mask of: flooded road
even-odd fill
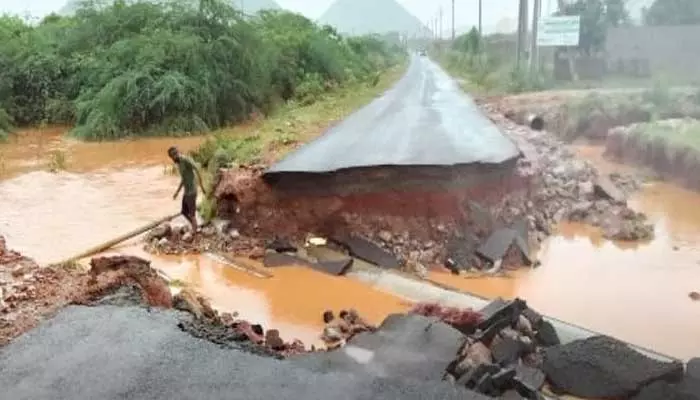
[[[340,310],[354,308],[370,323],[379,324],[388,314],[406,311],[411,305],[392,295],[375,290],[358,281],[324,274],[307,268],[290,266],[272,269],[273,278],[261,278],[214,260],[206,256],[165,256],[156,258],[155,263],[172,278],[188,283],[209,297],[214,308],[220,310],[239,313],[240,317],[261,324],[265,327],[279,329],[285,339],[300,339],[307,345],[321,345],[320,336],[324,326],[321,316],[325,310],[332,310],[337,315]],[[136,244],[123,246],[111,252],[153,258]],[[263,269],[262,264],[247,259],[248,263]]]
[[[0,171],[0,230],[11,247],[45,264],[65,259],[164,216],[178,211],[181,203],[172,199],[179,179],[167,173],[167,148],[173,144],[185,151],[195,148],[203,138],[160,138],[110,143],[84,143],[62,138],[63,129],[52,129],[41,133],[31,132],[12,138],[9,144],[0,145],[4,169]],[[170,256],[155,257],[144,252],[140,244],[131,242],[108,253],[130,254],[150,259],[154,266],[164,271],[171,277],[192,285],[210,298],[213,306],[221,311],[238,312],[241,317],[262,325],[279,329],[285,339],[301,339],[306,345],[321,344],[319,337],[323,327],[322,313],[329,309],[338,313],[341,309],[354,308],[370,323],[380,323],[389,313],[405,311],[410,305],[397,297],[372,289],[357,281],[325,275],[305,268],[292,267],[276,268],[272,279],[259,278],[203,256],[178,257]],[[48,172],[48,162],[55,151],[66,152],[66,170],[55,173]]]
[[[592,330],[612,335],[638,345],[681,358],[692,357],[700,353],[700,303],[689,300],[688,293],[700,289],[700,207],[700,194],[666,183],[657,182],[647,185],[629,201],[631,207],[648,215],[655,225],[655,239],[648,243],[617,243],[606,240],[598,229],[578,224],[564,224],[559,227],[557,234],[544,243],[537,256],[543,265],[536,269],[509,272],[507,277],[496,277],[479,279],[456,277],[446,273],[433,273],[432,279],[485,297],[522,297],[540,312]],[[602,159],[602,147],[582,146],[572,148],[581,157],[594,163],[601,172],[629,171],[631,167],[618,165]]]
[[[671,355],[686,358],[700,354],[700,303],[689,300],[688,292],[700,290],[700,196],[669,184],[656,183],[645,188],[630,201],[636,209],[647,213],[656,225],[656,239],[650,243],[625,246],[605,241],[595,229],[570,224],[560,227],[559,233],[544,245],[539,254],[542,266],[536,269],[512,272],[509,277],[470,279],[433,272],[432,279],[486,297],[523,297],[543,313]],[[186,150],[195,147],[201,139],[153,139],[105,144],[83,143],[62,139],[60,129],[21,136],[0,147],[0,232],[6,235],[9,245],[44,263],[61,260],[179,209],[179,202],[171,199],[178,179],[165,173],[167,146],[175,144]],[[317,343],[321,322],[320,315],[326,309],[355,308],[370,321],[379,323],[387,313],[404,310],[409,306],[394,296],[371,289],[351,279],[331,277],[301,268],[288,267],[273,270],[274,278],[264,279],[255,277],[204,257],[151,257],[155,265],[172,277],[193,284],[210,297],[215,307],[227,311],[238,311],[242,317],[279,329],[285,338],[297,337],[309,343]],[[600,148],[584,146],[575,150],[607,173],[621,167],[601,160]],[[66,172],[48,173],[48,161],[56,150],[66,152]],[[139,255],[143,252],[132,245],[119,248],[117,252]]]

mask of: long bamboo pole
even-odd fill
[[[91,248],[77,255],[54,265],[58,265],[67,264],[90,256],[104,251],[114,246],[141,234],[151,229],[180,215],[180,213],[178,213],[163,217],[148,224],[116,238]]]

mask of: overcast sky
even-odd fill
[[[451,23],[451,0],[397,0],[409,11],[425,22],[438,15],[441,6],[443,10],[443,24],[445,32],[449,31],[449,27]],[[65,0],[0,0],[0,11],[23,15],[27,13],[41,17],[64,6]],[[483,22],[485,27],[491,27],[500,23],[505,19],[515,20],[517,13],[518,0],[483,0]],[[278,4],[287,9],[301,13],[310,18],[318,18],[334,0],[277,0]],[[478,0],[455,0],[455,18],[457,27],[462,27],[476,25],[478,18]],[[556,1],[552,0],[542,0],[543,12],[554,8]]]

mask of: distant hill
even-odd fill
[[[392,32],[398,32],[410,35],[426,33],[427,27],[415,16],[409,12],[395,0],[336,0],[323,14],[319,19],[319,23],[333,26],[341,33],[357,35],[376,33],[380,34]]]
[[[244,11],[245,13],[252,14],[256,13],[262,10],[280,10],[283,8],[273,0],[230,0],[233,6]]]
[[[244,11],[245,13],[252,14],[264,9],[283,9],[276,2],[275,0],[230,0],[230,2],[234,7]],[[70,15],[74,13],[85,0],[68,0],[62,8],[58,12],[59,15]],[[130,0],[130,2],[138,2],[139,0]],[[148,0],[140,0],[144,1]]]

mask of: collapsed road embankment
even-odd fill
[[[246,236],[268,239],[279,238],[300,242],[309,234],[331,238],[359,236],[393,254],[404,264],[446,265],[454,271],[500,267],[506,264],[536,264],[530,251],[550,235],[559,222],[568,220],[587,223],[601,228],[606,238],[632,241],[652,238],[653,229],[644,216],[629,209],[626,200],[628,194],[636,188],[635,182],[625,177],[600,176],[591,165],[575,158],[560,142],[544,133],[518,126],[489,108],[480,109],[438,66],[428,59],[414,58],[407,74],[394,88],[323,135],[269,168],[247,167],[221,170],[217,178],[215,193],[219,215],[232,221],[238,232]]]

